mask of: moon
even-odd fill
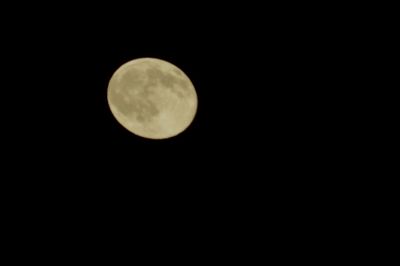
[[[198,102],[196,91],[193,84],[185,73],[174,65],[164,60],[153,58],[140,58],[128,62],[119,67],[112,76],[108,85],[107,98],[110,109],[113,115],[120,124],[128,130],[138,136],[150,139],[164,139],[173,137],[184,131],[192,122],[196,114]]]

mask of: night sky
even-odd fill
[[[338,158],[334,152],[341,152],[342,139],[346,132],[335,126],[341,119],[346,104],[345,87],[337,77],[347,73],[340,67],[343,43],[334,38],[334,28],[327,17],[329,11],[312,12],[306,7],[283,6],[279,7],[223,7],[189,4],[178,9],[162,7],[130,8],[122,6],[82,7],[53,6],[53,12],[29,13],[20,24],[9,27],[3,24],[2,73],[2,149],[4,174],[16,190],[29,192],[29,200],[41,198],[59,208],[72,205],[81,210],[107,211],[148,206],[163,208],[163,204],[193,213],[212,213],[218,217],[242,211],[249,217],[268,207],[271,212],[281,206],[296,209],[298,202],[317,202],[330,188],[327,176],[334,175]],[[114,118],[109,110],[106,97],[108,82],[115,70],[125,62],[142,57],[154,57],[169,61],[184,71],[194,84],[198,97],[198,112],[191,126],[177,137],[164,140],[150,140],[137,137],[122,127]]]

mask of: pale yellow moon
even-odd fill
[[[109,82],[107,95],[108,103],[112,113],[116,119],[121,125],[134,134],[145,138],[154,139],[163,139],[175,136],[182,132],[190,125],[194,118],[197,110],[198,101],[196,92],[192,83],[185,73],[177,67],[166,61],[154,58],[139,58],[126,63],[116,70]]]

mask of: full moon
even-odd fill
[[[111,112],[119,123],[128,130],[138,136],[151,139],[166,139],[177,135],[184,131],[192,122],[196,114],[198,101],[196,92],[192,83],[183,71],[174,65],[163,60],[152,58],[139,58],[126,63],[116,70],[109,81],[107,95],[108,102]]]

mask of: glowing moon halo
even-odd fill
[[[197,95],[194,86],[190,80],[182,70],[170,63],[159,59],[151,58],[141,58],[127,62],[115,71],[109,82],[107,95],[108,103],[112,113],[116,119],[121,125],[134,134],[145,138],[154,139],[163,139],[172,137],[181,133],[190,125],[194,118],[197,110]]]

